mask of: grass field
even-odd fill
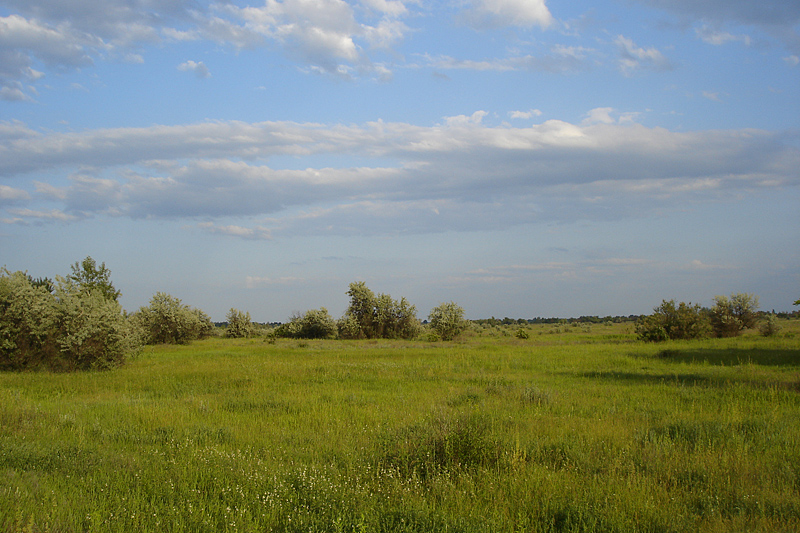
[[[491,327],[452,343],[396,341],[288,341],[210,339],[185,346],[151,346],[127,365],[114,371],[65,374],[0,373],[0,531],[279,531],[316,532],[429,531],[468,532],[565,531],[800,531],[800,321],[783,321],[780,335],[767,339],[752,333],[739,338],[648,344],[635,341],[630,324],[528,327],[528,340]]]

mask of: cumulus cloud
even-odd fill
[[[377,24],[358,19],[355,11],[350,4],[341,0],[270,0],[261,7],[240,7],[230,4],[218,8],[219,16],[210,19],[204,30],[206,35],[219,41],[232,43],[240,47],[250,47],[260,42],[274,42],[280,44],[289,57],[309,66],[311,71],[317,71],[341,77],[351,77],[351,72],[356,68],[371,72],[372,66],[368,55],[364,50],[363,43],[375,47],[389,47],[402,39],[409,29],[397,19],[407,13],[404,2],[379,0],[363,2],[370,11],[380,13],[381,17]]]
[[[399,19],[408,13],[405,3],[398,0],[364,0],[360,18],[351,4],[342,0],[269,0],[259,7],[247,6],[242,7],[229,3],[200,4],[192,0],[173,0],[158,3],[156,10],[150,0],[112,0],[90,3],[80,0],[8,0],[5,5],[16,12],[0,18],[0,98],[7,100],[31,100],[31,95],[23,83],[36,81],[43,74],[31,68],[37,61],[56,69],[72,69],[91,65],[98,59],[114,57],[127,62],[142,63],[144,58],[139,51],[142,45],[173,41],[209,40],[239,48],[251,48],[272,44],[278,44],[288,56],[310,70],[348,77],[355,71],[376,72],[379,77],[386,78],[386,65],[380,73],[374,68],[366,48],[390,48],[403,39],[409,28]],[[194,72],[201,77],[208,77],[208,71],[202,63],[188,61],[180,69]]]
[[[545,29],[552,24],[553,18],[544,0],[472,0],[468,4],[468,8],[461,18],[466,23],[479,29],[494,28],[504,26],[531,27],[536,26]]]
[[[21,101],[29,100],[30,96],[21,81],[34,82],[44,75],[31,67],[35,61],[40,61],[47,66],[57,68],[63,67],[74,68],[93,64],[92,56],[106,46],[99,38],[77,31],[67,22],[54,27],[35,20],[30,20],[15,14],[0,18],[0,99]]]
[[[691,202],[720,201],[753,190],[797,185],[800,153],[790,135],[760,130],[673,132],[626,121],[627,114],[606,107],[588,111],[587,120],[579,125],[553,119],[526,127],[491,126],[486,110],[445,119],[432,127],[379,121],[360,125],[325,124],[214,122],[183,126],[159,126],[90,131],[79,133],[37,133],[18,122],[0,123],[0,176],[15,179],[21,186],[34,175],[29,198],[14,188],[0,191],[19,205],[7,213],[18,219],[69,221],[108,215],[141,218],[197,219],[203,231],[245,239],[263,239],[292,234],[387,234],[452,230],[467,231],[550,220],[600,219],[640,216],[657,207],[683,207]],[[274,156],[309,156],[342,155],[350,165],[286,170],[271,162]],[[219,220],[231,217],[260,217],[260,223],[220,224]]]
[[[196,77],[203,79],[212,76],[208,68],[202,61],[197,62],[190,60],[180,64],[177,68],[181,71],[186,72],[190,72],[194,73]]]

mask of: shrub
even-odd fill
[[[523,328],[519,328],[515,334],[516,338],[524,340],[530,338],[528,331]]]
[[[227,326],[225,330],[225,337],[232,338],[246,338],[252,336],[255,328],[252,323],[250,313],[231,308],[226,317],[227,322]]]
[[[760,333],[764,336],[767,337],[776,335],[781,328],[777,321],[777,316],[773,313],[769,313],[766,317],[765,321],[761,325],[759,329]]]
[[[429,315],[429,324],[432,329],[436,331],[443,340],[452,340],[468,326],[463,317],[465,310],[453,302],[443,303],[433,309]]]
[[[640,318],[635,325],[635,331],[641,340],[653,342],[658,342],[667,340],[692,339],[703,337],[708,334],[708,319],[700,306],[689,303],[681,302],[676,306],[674,299],[669,301],[664,300],[661,305],[655,308],[653,314]]]
[[[351,300],[343,318],[339,322],[339,332],[341,337],[353,339],[364,338],[412,338],[417,335],[420,329],[420,324],[416,317],[416,308],[404,298],[397,301],[387,294],[380,294],[376,295],[368,288],[364,282],[355,282],[350,284],[348,292]]]
[[[58,277],[53,295],[45,284],[36,284],[23,272],[10,273],[4,269],[0,273],[0,369],[17,369],[46,368],[55,370],[106,369],[120,364],[138,349],[140,342],[135,330],[125,316],[118,302],[97,289],[83,287],[71,280]]]
[[[98,289],[86,291],[70,281],[57,278],[56,297],[58,301],[57,314],[57,343],[59,350],[58,365],[63,369],[108,369],[123,363],[127,355],[134,353],[140,345],[140,339],[136,331],[129,323],[117,301],[109,298],[108,294]]]
[[[146,344],[185,344],[192,340],[209,336],[215,327],[209,317],[202,311],[182,304],[181,300],[162,292],[158,292],[151,298],[149,306],[140,308],[132,318],[136,325],[140,327]]]
[[[45,288],[34,286],[24,272],[11,273],[4,268],[0,273],[0,366],[4,369],[20,369],[32,367],[51,359],[55,352],[55,333],[57,310],[57,301]]]
[[[330,315],[326,308],[323,307],[318,310],[311,310],[307,311],[303,314],[296,314],[291,318],[289,322],[278,327],[275,331],[277,336],[301,339],[316,339],[335,338],[337,333],[337,323]]]
[[[742,293],[735,293],[729,298],[725,296],[716,296],[714,300],[715,304],[710,313],[711,325],[716,337],[731,337],[740,335],[742,330],[755,327],[758,317],[757,312],[759,301],[756,295]]]

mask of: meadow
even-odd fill
[[[631,532],[800,531],[800,320],[783,320],[778,336],[764,338],[751,331],[737,338],[645,343],[636,340],[631,323],[584,326],[529,325],[527,340],[513,336],[516,329],[480,328],[452,342],[398,341],[314,341],[213,338],[181,346],[148,346],[137,358],[112,371],[65,373],[0,373],[0,530],[42,532],[116,531],[167,532],[269,531],[284,532],[488,532],[608,531]]]

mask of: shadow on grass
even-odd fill
[[[744,365],[775,366],[789,367],[793,371],[782,379],[774,380],[754,381],[745,377],[737,377],[712,373],[704,373],[701,368],[694,372],[670,372],[664,373],[609,371],[582,372],[581,377],[605,379],[633,383],[662,383],[683,386],[727,386],[733,383],[738,383],[761,387],[773,387],[800,392],[800,351],[787,349],[732,349],[694,348],[692,349],[665,349],[654,356],[657,360],[669,363],[676,363],[731,367]],[[646,358],[638,353],[636,357]]]
[[[682,363],[704,364],[724,366],[734,366],[748,364],[766,366],[785,366],[800,367],[800,350],[765,348],[738,349],[734,348],[697,348],[693,349],[666,349],[659,352],[656,357],[664,361],[670,361]]]

